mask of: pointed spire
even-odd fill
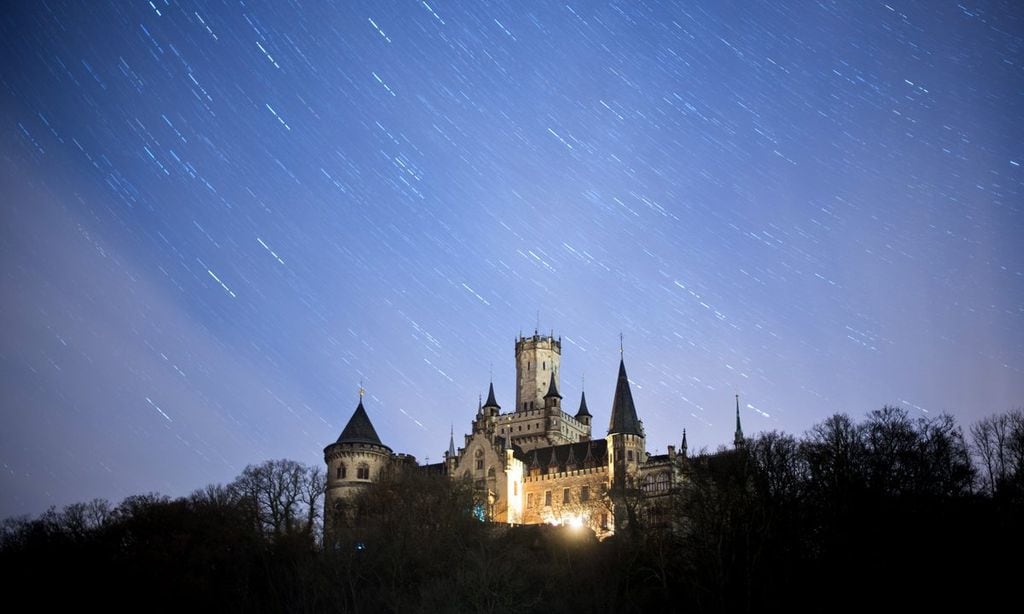
[[[500,405],[496,402],[495,395],[493,385],[492,381],[489,386],[489,390],[487,399],[482,408],[489,408],[500,409]]]
[[[621,358],[608,432],[610,434],[630,434],[643,436],[643,430],[637,415],[625,367],[624,362]]]
[[[362,398],[364,391],[360,387],[360,397],[359,404],[337,440],[338,443],[368,443],[378,445],[383,445],[374,428],[362,403]]]
[[[687,440],[686,429],[683,429],[683,432],[680,452],[684,457],[688,455],[688,444]]]
[[[588,410],[585,397],[585,392],[581,392],[581,398],[580,405],[575,417],[579,419],[583,417],[592,417]]]
[[[740,417],[739,395],[737,393],[736,398],[736,428],[734,438],[734,445],[738,447],[744,444],[745,442],[741,426]]]
[[[552,371],[550,379],[549,388],[547,392],[544,397],[546,399],[553,397],[562,398],[557,389],[555,378],[555,373],[556,372]]]
[[[456,457],[456,452],[454,440],[454,435],[453,424],[451,430],[449,446],[448,451],[448,456],[452,459]]]

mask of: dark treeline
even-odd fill
[[[397,472],[350,503],[351,525],[335,527],[333,541],[321,541],[323,472],[291,461],[272,461],[249,467],[230,485],[208,487],[180,500],[153,495],[132,496],[115,507],[102,500],[51,510],[36,518],[6,519],[0,535],[0,558],[9,600],[23,598],[36,607],[99,605],[112,609],[299,612],[563,612],[658,611],[745,612],[757,610],[833,611],[950,608],[957,603],[968,603],[972,611],[996,610],[997,604],[1016,601],[1024,533],[1024,415],[1020,411],[984,419],[964,433],[949,416],[914,419],[901,409],[886,407],[857,422],[844,415],[832,416],[799,438],[772,431],[749,440],[743,449],[696,454],[685,463],[686,486],[669,497],[655,520],[676,530],[645,526],[646,514],[638,513],[633,527],[601,543],[585,531],[551,527],[508,528],[477,522],[471,513],[474,494],[470,485],[417,471]]]

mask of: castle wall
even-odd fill
[[[497,415],[495,422],[495,432],[500,438],[510,434],[513,442],[525,451],[536,448],[590,440],[590,427],[577,420],[572,416],[559,409],[554,415],[558,422],[558,430],[554,432],[554,437],[549,436],[551,433],[548,426],[553,414],[548,409],[537,409]]]
[[[590,468],[523,477],[525,494],[521,523],[526,524],[563,524],[588,527],[600,536],[612,532],[614,521],[606,496],[608,488],[608,470],[603,466]]]

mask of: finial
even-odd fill
[[[624,353],[623,336],[622,332],[620,332],[620,358],[624,358]]]
[[[365,393],[365,390],[363,386],[363,381],[361,377],[360,381],[359,388],[358,392],[360,401],[360,403]]]

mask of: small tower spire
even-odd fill
[[[486,409],[500,409],[500,405],[499,405],[496,400],[492,381],[489,386],[489,390],[488,395],[486,401],[482,407]]]
[[[448,450],[448,455],[449,459],[454,459],[456,455],[456,451],[454,441],[454,435],[453,424],[451,427],[449,447]]]
[[[736,426],[734,438],[734,446],[737,447],[744,445],[745,441],[741,426],[740,416],[739,395],[735,394],[736,402]]]
[[[688,456],[688,446],[686,430],[684,427],[683,431],[680,452],[684,458]]]
[[[554,397],[561,399],[562,397],[558,391],[556,383],[555,375],[555,371],[553,370],[550,377],[549,387],[547,392],[544,397],[546,399]]]

